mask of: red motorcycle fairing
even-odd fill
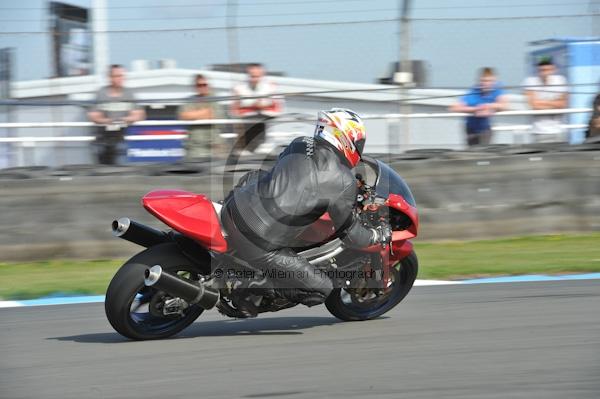
[[[390,255],[390,262],[393,263],[397,262],[403,259],[409,255],[413,250],[413,242],[406,240],[402,240],[404,241],[392,242],[392,248],[393,254]]]
[[[418,213],[417,209],[408,203],[401,195],[395,194],[390,194],[385,204],[389,207],[395,209],[408,216],[412,223],[406,230],[394,231],[392,237],[393,242],[404,240],[416,237],[419,223],[418,218]]]
[[[376,253],[381,251],[383,258],[390,261],[385,263],[393,264],[409,255],[413,248],[412,243],[408,240],[417,236],[418,226],[419,222],[417,209],[408,203],[403,196],[396,194],[390,194],[384,205],[403,213],[408,216],[412,223],[406,230],[397,230],[392,232],[391,254],[387,255],[388,250],[382,250],[381,246],[377,244],[364,249],[362,251]],[[328,213],[326,213],[312,224],[303,232],[299,238],[307,242],[315,243],[324,241],[332,235],[334,231],[334,227]]]
[[[408,216],[412,223],[406,230],[396,231],[392,232],[392,253],[390,257],[390,262],[397,262],[408,256],[413,250],[413,244],[408,240],[417,236],[419,223],[418,216],[418,212],[416,208],[408,203],[401,195],[395,194],[390,194],[386,202],[386,205],[403,213]]]
[[[223,253],[227,251],[227,243],[222,234],[220,220],[211,201],[206,196],[180,190],[157,190],[146,194],[142,199],[142,204],[147,211],[172,228],[182,234],[195,240],[212,251]]]
[[[389,208],[394,209],[406,215],[411,220],[411,224],[406,230],[394,230],[392,233],[391,254],[389,250],[383,250],[380,245],[374,245],[365,249],[365,251],[375,253],[380,252],[385,263],[390,266],[401,260],[410,254],[413,249],[413,244],[408,240],[417,236],[418,226],[419,222],[417,209],[408,203],[403,196],[396,194],[390,194],[385,203]]]

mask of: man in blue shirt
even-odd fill
[[[478,86],[474,87],[455,104],[450,107],[450,112],[460,112],[472,114],[466,118],[466,126],[467,142],[469,146],[477,145],[481,144],[486,145],[490,143],[491,139],[491,131],[490,116],[497,112],[507,108],[507,99],[504,91],[496,80],[495,74],[492,68],[485,67],[481,71]]]

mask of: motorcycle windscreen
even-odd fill
[[[390,194],[394,194],[402,196],[407,203],[416,208],[416,204],[412,193],[407,183],[401,178],[399,174],[383,162],[377,160],[378,172],[377,180],[375,186],[376,194],[382,198],[389,198]]]

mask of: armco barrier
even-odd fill
[[[410,183],[418,205],[421,219],[420,239],[475,239],[492,237],[564,232],[586,232],[600,230],[600,145],[576,146],[558,146],[498,147],[487,150],[462,152],[438,150],[416,151],[388,157],[387,161]],[[124,257],[137,251],[134,245],[112,237],[109,225],[114,218],[125,216],[159,228],[164,226],[144,211],[139,200],[148,191],[159,188],[177,188],[207,194],[216,199],[223,199],[223,193],[245,171],[261,165],[261,160],[246,159],[237,165],[239,173],[233,174],[222,164],[140,165],[129,167],[70,166],[59,169],[39,168],[17,168],[0,170],[0,261],[58,258],[101,258]]]

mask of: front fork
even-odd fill
[[[390,281],[390,268],[394,266],[394,261],[390,256],[390,247],[382,248],[377,252],[371,252],[371,261],[364,265],[363,270],[365,276],[373,276],[368,278],[371,282],[367,282],[366,287],[374,289],[384,290],[389,287]]]
[[[400,241],[392,242],[387,248],[383,248],[380,252],[383,267],[382,268],[382,287],[384,290],[390,287],[391,281],[391,268],[398,267],[400,262],[413,251],[413,243],[407,240],[402,240]]]

